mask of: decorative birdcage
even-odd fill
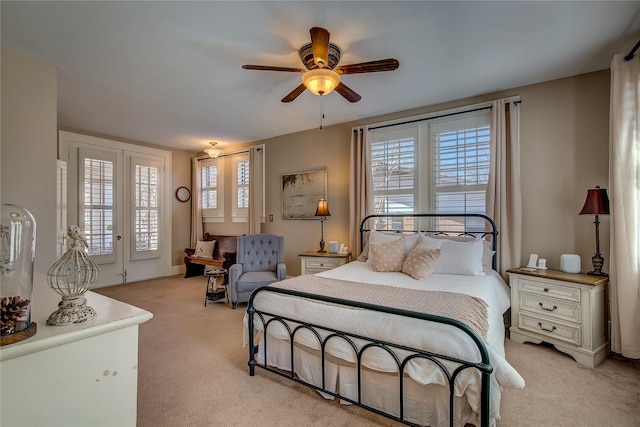
[[[0,209],[0,322],[0,345],[11,344],[33,336],[36,332],[36,323],[31,321],[31,305],[33,286],[33,267],[35,252],[36,223],[34,218],[28,210],[12,204],[1,204]]]
[[[67,233],[72,240],[71,247],[63,255],[49,270],[47,276],[48,282],[52,289],[63,297],[58,305],[59,309],[52,313],[46,321],[47,325],[60,326],[82,323],[90,320],[98,316],[92,307],[86,305],[87,301],[84,295],[96,282],[99,272],[97,264],[89,258],[86,252],[87,243],[78,226],[69,226]]]

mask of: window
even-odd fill
[[[204,222],[216,222],[224,220],[224,159],[220,158],[201,160],[201,196],[202,216]]]
[[[249,156],[247,154],[233,156],[233,184],[232,188],[233,194],[232,217],[233,221],[242,222],[246,221],[248,215],[249,199],[249,185],[250,181],[249,162]]]
[[[134,216],[134,252],[139,253],[144,252],[157,251],[159,246],[159,212],[160,208],[159,199],[159,169],[157,163],[152,161],[137,160],[133,166],[134,171]],[[137,260],[137,255],[132,257]]]
[[[490,109],[469,113],[465,113],[438,119],[429,119],[410,124],[387,127],[372,131],[370,153],[374,199],[374,213],[379,214],[399,214],[424,212],[443,213],[485,213],[485,202],[490,162]],[[435,227],[453,229],[462,228],[461,218],[443,218]],[[395,219],[389,218],[376,226],[392,229],[402,228]],[[413,228],[411,223],[401,226]]]
[[[81,216],[84,220],[84,234],[88,244],[88,254],[94,256],[104,256],[109,259],[114,257],[113,235],[115,211],[115,181],[114,177],[115,163],[115,157],[108,154],[92,153],[87,150],[82,150],[82,161],[81,178],[84,191],[81,207]]]
[[[387,130],[375,133],[371,145],[371,158],[372,180],[374,195],[374,213],[402,214],[415,212],[417,199],[416,154],[417,131],[416,126],[404,129]],[[397,228],[393,224],[393,218],[385,227],[390,229]]]

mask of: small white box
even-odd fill
[[[580,273],[581,269],[581,259],[579,255],[573,254],[562,254],[560,259],[561,269],[563,272],[572,273]]]

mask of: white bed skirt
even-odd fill
[[[404,416],[407,421],[422,425],[445,427],[449,427],[449,388],[444,386],[435,384],[422,385],[405,375],[404,382]],[[362,403],[398,417],[400,416],[399,389],[399,380],[397,375],[363,369]],[[325,359],[325,389],[343,396],[354,401],[358,401],[358,375],[356,366],[336,363],[336,358]],[[301,380],[322,388],[322,360],[313,350],[308,351],[297,345],[294,350],[294,359],[295,373]],[[291,371],[290,342],[270,337],[267,345],[268,365],[284,371]],[[454,426],[462,426],[468,424],[479,425],[479,408],[472,408],[465,396],[456,396],[454,400],[455,409],[454,416]],[[260,365],[265,363],[264,346],[261,341],[256,360]],[[500,390],[493,387],[491,402],[500,402]],[[325,399],[335,399],[331,394],[319,392]],[[495,426],[496,420],[492,414],[490,425]],[[348,404],[347,400],[340,403]]]

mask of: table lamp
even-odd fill
[[[323,227],[323,223],[327,218],[330,214],[328,207],[328,203],[326,199],[318,199],[317,209],[315,215],[320,217],[321,221],[321,231],[320,250],[317,252],[323,253],[327,251],[324,249],[325,245]]]
[[[607,276],[609,274],[602,272],[604,260],[599,250],[599,223],[598,215],[609,214],[609,200],[605,189],[596,186],[594,189],[589,189],[585,203],[579,215],[588,214],[595,215],[595,222],[594,220],[596,237],[596,252],[592,258],[592,263],[594,270],[586,273],[590,275]]]

